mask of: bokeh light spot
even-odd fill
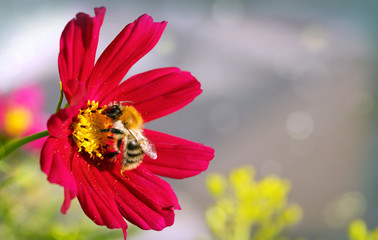
[[[314,125],[313,118],[309,113],[305,112],[292,112],[288,117],[286,121],[286,128],[288,135],[294,139],[303,140],[309,137],[312,133],[314,129]]]
[[[365,197],[359,192],[352,191],[344,194],[342,196],[328,204],[325,210],[324,215],[325,222],[332,228],[341,228],[348,224],[351,220],[355,218],[360,217],[364,214],[366,210],[367,204]]]
[[[176,49],[177,48],[176,39],[173,35],[168,32],[164,34],[164,35],[159,42],[156,47],[156,50],[159,54],[168,55],[174,52]]]
[[[304,29],[304,30],[301,35],[301,42],[304,47],[308,50],[312,52],[318,52],[324,49],[325,49],[328,44],[328,38],[326,30],[322,26],[318,25],[311,25]]]

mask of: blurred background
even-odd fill
[[[356,217],[364,218],[369,228],[378,226],[377,149],[378,142],[376,97],[377,83],[377,1],[330,0],[326,1],[280,0],[263,1],[245,0],[209,0],[179,1],[175,0],[97,1],[1,0],[0,15],[0,94],[7,94],[20,86],[40,84],[47,100],[44,110],[48,115],[54,112],[59,96],[57,59],[60,35],[66,23],[81,11],[93,15],[93,7],[106,6],[107,10],[100,34],[98,56],[124,26],[146,12],[156,21],[168,21],[167,27],[160,41],[155,48],[132,68],[126,77],[155,68],[173,66],[189,71],[201,82],[204,92],[190,105],[178,112],[148,124],[147,128],[164,132],[214,147],[216,156],[205,173],[186,180],[169,180],[178,196],[183,210],[177,211],[175,225],[160,232],[142,232],[129,239],[198,239],[209,235],[204,219],[205,209],[213,202],[205,188],[205,177],[209,172],[228,173],[232,168],[253,164],[259,177],[275,174],[291,181],[290,200],[303,207],[303,220],[289,231],[289,236],[302,236],[311,239],[346,239],[347,224]],[[34,186],[47,204],[50,198],[57,203],[51,207],[51,211],[59,211],[64,192],[60,187],[50,185],[40,171],[37,159],[32,164],[19,161],[3,163],[2,177],[19,165],[28,165],[26,172],[34,174],[39,183]],[[74,219],[79,222],[86,220],[76,201],[67,215],[55,220]],[[0,199],[8,198],[7,192],[14,192],[10,184],[1,188]],[[16,197],[21,205],[31,201],[25,191],[23,197]],[[27,212],[32,220],[39,212]],[[2,201],[4,209],[13,208],[11,203],[7,208]],[[99,226],[96,231],[107,231]],[[122,237],[120,230],[116,237]]]

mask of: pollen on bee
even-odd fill
[[[96,158],[103,159],[106,149],[102,146],[106,146],[109,140],[108,132],[99,131],[102,129],[107,129],[112,124],[110,120],[107,116],[101,113],[106,109],[107,106],[99,107],[98,102],[92,101],[93,102],[88,101],[88,106],[86,109],[82,109],[78,115],[77,118],[72,125],[73,131],[72,135],[78,147],[78,152],[84,152],[88,153],[91,158]]]

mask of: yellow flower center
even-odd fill
[[[32,114],[30,110],[24,107],[14,107],[14,108],[7,109],[5,113],[4,126],[4,132],[8,135],[12,137],[15,137],[20,136],[26,132],[30,127],[32,123]]]
[[[98,102],[92,101],[93,102],[88,101],[88,107],[85,109],[80,111],[75,122],[72,124],[73,130],[73,138],[78,146],[79,152],[87,152],[91,158],[98,158],[103,159],[104,155],[107,151],[106,147],[109,140],[108,136],[110,136],[108,132],[100,131],[103,129],[107,129],[112,124],[111,119],[102,113],[108,106],[99,107]]]

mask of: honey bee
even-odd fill
[[[157,158],[156,150],[154,146],[143,134],[143,120],[139,112],[132,106],[121,105],[121,103],[110,104],[110,106],[102,112],[113,121],[111,128],[105,129],[101,129],[102,132],[109,132],[113,134],[111,138],[115,140],[114,145],[115,152],[108,153],[108,157],[114,157],[122,152],[122,172],[125,170],[130,170],[134,169],[140,165],[146,153],[152,160]]]

